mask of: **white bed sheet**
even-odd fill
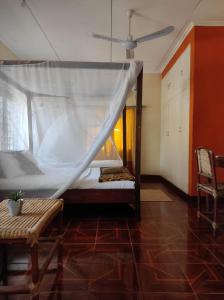
[[[55,172],[51,172],[46,175],[45,174],[39,175],[30,175],[22,176],[11,178],[0,178],[0,190],[25,190],[23,191],[30,190],[38,190],[36,189],[43,190],[56,189],[60,188],[62,184],[66,181],[66,176],[69,181],[71,174],[70,172],[62,172],[59,174]],[[70,186],[70,189],[134,189],[134,181],[116,181],[101,183],[97,182],[100,175],[100,168],[89,168],[81,175],[79,179]]]
[[[89,170],[89,174],[84,177],[82,177],[71,186],[70,189],[134,189],[135,185],[135,181],[123,181],[125,180],[117,181],[104,182],[102,183],[98,182],[98,181],[100,174],[100,168],[90,168]]]

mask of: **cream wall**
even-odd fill
[[[161,85],[162,79],[160,74],[149,74],[145,73],[143,76],[143,98],[142,121],[142,140],[141,147],[142,145],[141,160],[141,174],[152,175],[160,175],[160,137],[161,115]],[[134,106],[136,103],[136,99],[134,93],[132,93],[127,102],[127,106]]]
[[[141,174],[145,174],[160,175],[160,141],[161,103],[161,74],[143,74],[143,102],[142,125],[142,145],[141,168]]]
[[[0,41],[0,60],[8,60],[15,59],[17,58],[13,52],[8,48]]]

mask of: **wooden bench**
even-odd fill
[[[42,280],[47,270],[51,260],[56,252],[58,253],[57,268],[55,271],[60,271],[62,267],[62,243],[63,201],[62,199],[24,199],[22,214],[18,216],[12,217],[8,216],[7,200],[2,201],[0,204],[0,247],[2,251],[3,258],[2,263],[2,286],[0,286],[0,295],[17,294],[32,294],[32,299],[39,300],[39,288]],[[31,263],[31,283],[22,285],[8,285],[7,277],[7,247],[15,244],[23,246],[27,245],[30,247]],[[38,256],[38,245],[43,242],[48,242],[52,243],[51,249],[43,264],[41,269],[39,269]],[[58,217],[58,235],[54,237],[42,237],[43,232],[56,216]]]

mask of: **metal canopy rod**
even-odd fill
[[[63,95],[55,95],[44,93],[36,93],[29,90],[25,88],[12,79],[10,78],[2,72],[0,70],[0,79],[1,79],[6,82],[10,84],[21,92],[27,95],[34,97],[44,97],[61,98],[67,98],[67,96]]]
[[[112,70],[123,69],[128,70],[131,64],[127,63],[106,62],[85,62],[65,61],[37,61],[9,60],[2,60],[4,61],[0,61],[0,69],[2,64],[3,68],[5,64],[6,65],[28,65],[32,64],[34,67],[37,63],[39,68],[46,65],[43,63],[47,62],[52,68],[56,67],[67,68],[90,69],[103,69]]]

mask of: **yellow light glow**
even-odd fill
[[[133,108],[129,108],[129,106],[126,110],[126,134],[127,156],[127,160],[131,162],[132,160],[132,156],[134,144],[135,128],[135,109]],[[118,120],[113,131],[112,130],[111,136],[113,140],[118,152],[121,157],[123,156],[123,122],[122,115]],[[103,147],[101,149],[97,156],[97,159],[106,159],[101,157],[107,157],[107,153],[111,153],[112,149],[112,145],[110,140],[107,140]]]

